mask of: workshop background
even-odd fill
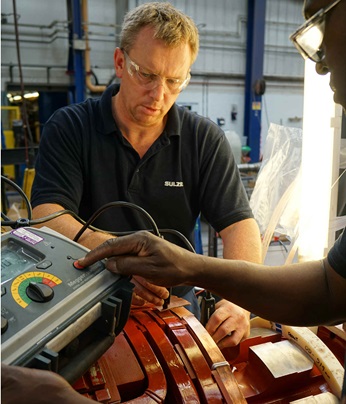
[[[270,122],[293,127],[301,127],[302,123],[304,62],[290,41],[289,36],[303,21],[301,0],[258,0],[254,1],[232,0],[172,0],[172,4],[192,17],[198,26],[200,35],[200,50],[198,58],[192,68],[192,79],[188,87],[178,98],[178,102],[220,124],[224,130],[235,131],[241,138],[242,144],[251,147],[251,160],[255,162],[259,160]],[[16,5],[21,65],[25,92],[38,92],[39,96],[30,109],[30,118],[37,141],[42,126],[54,110],[61,106],[98,95],[103,88],[114,81],[113,52],[118,43],[118,33],[125,12],[144,1],[118,0],[99,0],[35,1],[15,0]],[[18,105],[13,96],[20,94],[20,76],[12,0],[3,0],[1,7],[1,40],[2,66],[1,77],[2,105]],[[254,94],[254,83],[258,83],[259,95]],[[13,94],[11,99],[6,97],[8,93]],[[86,76],[88,85],[83,82]]]
[[[340,327],[315,327],[314,333],[307,328],[290,327],[255,317],[251,321],[251,334],[236,347],[220,350],[200,322],[173,298],[168,310],[131,308],[132,289],[128,279],[103,271],[103,263],[83,269],[83,275],[73,264],[74,258],[86,253],[84,248],[44,229],[28,229],[31,185],[35,174],[34,163],[44,124],[56,109],[100,95],[108,85],[116,81],[113,64],[114,48],[118,46],[121,23],[126,11],[146,1],[134,0],[1,0],[1,148],[2,266],[1,304],[2,360],[6,363],[52,370],[62,375],[80,393],[99,402],[157,402],[298,403],[303,396],[317,402],[330,402],[330,391],[340,397],[345,349],[345,334]],[[323,258],[346,222],[346,120],[341,106],[334,104],[328,76],[317,77],[314,62],[305,62],[288,38],[304,21],[302,10],[303,0],[170,0],[172,4],[193,18],[200,32],[200,51],[191,71],[192,78],[189,86],[178,96],[178,103],[197,113],[208,117],[222,127],[231,144],[254,215],[261,229],[263,262],[271,266]],[[222,243],[217,233],[201,217],[196,223],[195,252],[222,257]],[[215,300],[208,290],[195,288],[204,312],[210,315]]]

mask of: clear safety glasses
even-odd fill
[[[190,72],[185,79],[171,78],[162,77],[159,75],[151,73],[146,71],[136,63],[132,61],[126,51],[123,48],[122,50],[125,56],[127,70],[129,74],[138,84],[147,89],[151,90],[162,84],[164,87],[167,93],[174,94],[179,93],[185,89],[189,82],[191,77]]]
[[[291,35],[290,38],[300,53],[305,59],[308,58],[317,63],[321,62],[324,58],[324,52],[321,46],[323,41],[325,25],[325,15],[342,0],[336,0],[326,7],[321,9],[316,13]]]

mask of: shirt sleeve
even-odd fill
[[[201,188],[201,210],[209,223],[219,232],[228,226],[245,219],[254,217],[249,205],[249,201],[230,145],[224,133],[218,128],[211,128],[214,132],[209,141],[204,143],[204,146],[201,151],[201,180],[200,184]]]
[[[77,147],[78,141],[82,141],[79,135],[80,131],[73,122],[66,108],[56,112],[45,125],[40,141],[39,150],[35,165],[35,177],[32,189],[31,202],[33,207],[46,203],[54,203],[62,205],[65,209],[69,209],[77,213],[82,193],[83,183],[81,164],[81,148]]]

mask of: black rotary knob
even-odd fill
[[[31,281],[27,287],[26,289],[26,293],[28,297],[32,300],[36,302],[46,302],[50,301],[53,297],[54,293],[53,289],[49,286],[45,284],[38,282]]]

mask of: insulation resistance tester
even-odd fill
[[[70,381],[75,379],[108,349],[127,321],[131,305],[132,285],[128,279],[111,273],[105,269],[104,263],[100,261],[87,268],[79,269],[74,266],[75,261],[86,254],[88,250],[80,245],[47,228],[41,229],[22,227],[1,235],[1,353],[2,361],[9,364],[53,370],[61,374]]]

